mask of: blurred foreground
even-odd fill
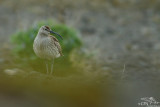
[[[160,0],[91,0],[93,1],[85,0],[67,0],[48,0],[44,1],[30,0],[0,0],[0,40],[1,44],[0,57],[0,106],[5,107],[41,107],[48,106],[77,107],[75,106],[84,107],[139,107],[140,98],[147,97],[153,97],[158,101],[160,101],[160,85],[159,81],[160,69],[160,26],[160,16],[159,12]],[[80,42],[68,52],[67,57],[56,60],[55,70],[53,76],[49,76],[45,74],[45,67],[42,60],[37,59],[33,54],[21,55],[27,49],[33,50],[30,48],[24,48],[23,40],[30,45],[25,45],[31,47],[32,47],[32,41],[22,38],[16,37],[21,42],[11,43],[9,42],[11,36],[21,33],[27,35],[28,32],[22,32],[24,31],[28,31],[30,27],[40,21],[49,19],[53,20],[64,26],[60,28],[64,30],[64,36],[67,35],[70,37],[70,33],[79,38]],[[67,43],[69,47],[75,46],[69,44],[78,39],[71,38],[66,39],[65,43]],[[31,28],[30,36],[32,40],[36,33]],[[57,25],[53,24],[53,29],[59,32]],[[75,35],[72,31],[73,27],[76,31]],[[12,54],[11,50],[17,54],[18,51],[19,55]],[[68,28],[72,29],[69,33]],[[15,48],[15,43],[18,46]]]

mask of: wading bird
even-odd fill
[[[53,67],[54,59],[59,57],[62,56],[63,56],[61,47],[58,40],[56,39],[57,38],[49,34],[54,34],[58,35],[62,40],[63,38],[58,33],[54,32],[47,26],[42,26],[39,30],[37,35],[34,41],[33,45],[33,49],[36,55],[41,58],[46,60],[45,62],[46,64],[47,74],[49,73],[48,68],[48,62],[51,61],[51,70],[50,74],[52,74],[53,70]]]

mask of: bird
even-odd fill
[[[33,45],[33,49],[36,55],[40,58],[45,60],[46,67],[47,71],[47,75],[48,73],[49,75],[48,62],[51,61],[51,70],[50,74],[52,75],[53,71],[53,67],[54,61],[55,58],[59,58],[59,57],[63,56],[62,49],[60,44],[57,38],[51,35],[52,34],[58,35],[62,40],[63,40],[62,36],[59,34],[51,30],[50,27],[49,27],[45,25],[43,26],[41,26],[36,37],[35,37]]]

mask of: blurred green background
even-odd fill
[[[160,0],[75,0],[0,0],[0,107],[73,107],[139,107],[138,104],[143,97],[153,97],[158,101],[160,101],[159,93],[160,87],[159,79],[160,71],[160,18]],[[46,75],[46,71],[44,61],[38,58],[33,51],[33,41],[41,25],[49,25],[53,31],[57,32],[63,36],[64,40],[59,40],[62,47],[64,56],[55,60],[54,67],[54,71],[53,75]]]

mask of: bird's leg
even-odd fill
[[[46,59],[45,63],[46,65],[47,75],[49,73],[48,68],[48,63]]]
[[[54,61],[53,59],[51,62],[51,76],[53,72],[53,67]]]

